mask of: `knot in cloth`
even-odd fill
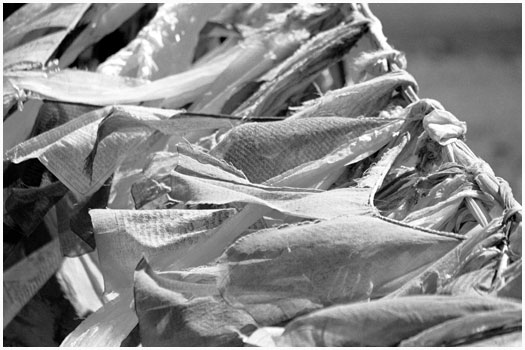
[[[496,180],[498,183],[498,193],[500,196],[505,209],[510,210],[513,216],[517,212],[519,212],[520,222],[521,220],[521,206],[516,200],[513,195],[512,190],[508,182],[501,178],[497,176]],[[509,217],[509,215],[506,216]]]
[[[467,130],[466,123],[459,120],[451,113],[443,110],[434,110],[425,116],[423,120],[423,126],[431,138],[442,146],[445,146],[454,142],[458,139],[462,139]]]

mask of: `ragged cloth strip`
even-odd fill
[[[216,158],[207,153],[202,151],[197,148],[190,145],[178,143],[171,147],[170,152],[160,152],[154,153],[149,157],[145,166],[142,171],[142,175],[147,178],[158,177],[168,174],[173,170],[186,175],[211,178],[222,180],[244,183],[249,183],[244,173],[222,159]]]
[[[241,212],[225,222],[215,229],[209,240],[205,241],[201,244],[196,245],[194,249],[190,249],[174,261],[173,257],[168,257],[158,263],[162,266],[174,266],[171,268],[180,268],[203,265],[220,256],[224,249],[240,235],[251,225],[268,212],[268,209],[257,205],[248,204]],[[79,341],[83,344],[93,344],[89,339],[90,329],[96,324],[100,324],[100,327],[104,327],[106,334],[99,333],[101,337],[109,337],[118,344],[126,337],[133,327],[135,323],[120,326],[116,324],[111,320],[107,318],[106,314],[115,312],[127,314],[130,319],[135,319],[135,315],[130,309],[131,297],[126,294],[122,294],[112,303],[107,305],[107,311],[103,309],[89,317],[64,343],[64,345]],[[395,158],[399,150],[389,155],[386,164],[381,164],[381,171],[374,172],[374,180],[370,179],[370,183],[374,184],[384,176],[384,172]],[[365,210],[368,199],[368,195],[363,196],[349,196],[363,205]],[[360,191],[364,194],[368,193],[365,191]]]
[[[304,163],[318,159],[328,154],[343,142],[348,140],[355,139],[369,131],[387,125],[393,121],[385,119],[352,119],[337,117],[329,118],[311,118],[299,121],[285,121],[270,123],[250,123],[239,126],[230,131],[223,139],[210,153],[231,163],[236,167],[244,172],[249,179],[256,183],[260,183]]]
[[[464,127],[444,113],[431,114],[439,105],[423,101],[406,108],[414,94],[413,79],[403,72],[388,74],[388,70],[406,66],[394,50],[389,50],[374,18],[368,14],[366,4],[344,5],[297,5],[276,15],[263,16],[258,38],[252,29],[236,25],[249,23],[245,18],[209,25],[201,35],[220,35],[223,39],[201,40],[199,53],[182,53],[197,60],[194,67],[158,84],[131,80],[123,83],[136,87],[95,98],[127,98],[134,103],[146,97],[148,105],[179,106],[196,101],[190,108],[221,108],[230,94],[248,84],[246,95],[236,96],[241,102],[265,79],[276,73],[275,65],[316,32],[329,30],[344,18],[363,13],[370,21],[368,36],[384,50],[371,55],[358,84],[339,90],[334,97],[329,93],[299,111],[316,115],[316,107],[343,118],[358,118],[337,105],[370,117],[389,118],[391,122],[342,139],[311,159],[302,159],[256,182],[240,164],[237,172],[231,161],[198,151],[198,146],[180,147],[185,138],[200,146],[211,144],[210,131],[223,128],[212,137],[218,137],[235,124],[223,115],[220,126],[203,118],[204,130],[187,130],[190,134],[170,133],[161,112],[131,112],[111,114],[90,131],[86,151],[70,162],[84,162],[84,179],[92,192],[76,196],[84,210],[92,206],[131,210],[96,210],[91,212],[109,220],[96,234],[105,250],[102,254],[117,273],[104,272],[118,286],[116,293],[103,296],[104,306],[88,317],[63,345],[128,345],[132,342],[148,345],[241,345],[259,325],[291,326],[307,313],[317,320],[317,309],[331,305],[380,297],[416,285],[425,277],[423,290],[441,294],[465,295],[486,294],[516,298],[521,274],[521,209],[504,183],[493,176],[492,170],[477,162],[461,140]],[[404,334],[418,319],[407,326],[395,318],[390,323],[401,328],[389,339],[380,338],[392,334],[359,321],[356,327],[321,327],[321,334],[311,331],[315,342],[352,344],[372,330],[372,340],[399,341],[426,330],[440,337],[431,321],[410,335]],[[204,208],[235,212],[219,223],[195,232],[200,239],[173,242],[168,228],[173,208],[188,215]],[[317,79],[322,91],[345,83],[345,69],[328,69]],[[301,92],[278,108],[284,109],[313,97],[313,84]],[[476,341],[509,341],[493,338],[473,338],[467,333],[443,336],[460,344]],[[91,227],[83,209],[74,221],[89,238]],[[356,104],[348,105],[335,97],[350,91],[362,94]],[[449,175],[439,167],[447,162],[459,162],[464,169]],[[147,257],[137,267],[133,294],[130,273],[145,250]],[[292,92],[301,85],[286,80],[292,76],[281,74],[282,83]],[[76,75],[69,71],[62,75],[49,70],[45,81]],[[121,247],[130,248],[130,260],[114,258]],[[432,262],[440,262],[447,274],[435,277]],[[263,56],[268,45],[279,50],[279,57]],[[19,82],[33,82],[18,71],[10,77]],[[99,203],[88,203],[103,189],[109,191]],[[475,318],[470,321],[498,329],[498,324]],[[400,314],[427,310],[423,302]],[[266,35],[272,22],[283,36]],[[162,208],[161,221],[145,208]],[[396,208],[411,191],[413,203]],[[388,298],[383,302],[399,305],[407,298]],[[242,16],[248,5],[223,18]],[[509,317],[510,334],[498,333],[497,337],[516,336]],[[50,91],[69,99],[73,94],[64,90]],[[78,75],[98,81],[104,78],[82,72]],[[304,66],[318,68],[315,59],[306,59]],[[100,175],[101,159],[110,158],[101,168],[110,173]],[[372,87],[381,88],[381,96],[373,96]],[[491,220],[503,217],[495,231]],[[144,233],[160,229],[160,238]],[[273,345],[284,335],[272,333]],[[431,319],[443,310],[430,308]],[[386,210],[379,205],[395,197]],[[23,100],[24,90],[12,85]],[[346,61],[336,67],[353,68]],[[63,199],[56,208],[68,208]],[[382,216],[397,210],[395,218]],[[469,241],[456,249],[460,239]],[[63,216],[60,227],[70,219]],[[301,335],[293,339],[310,341]]]
[[[236,212],[236,209],[206,210],[110,210],[99,209],[90,211],[97,244],[97,249],[105,284],[105,292],[118,291],[131,286],[132,282],[133,271],[143,255],[154,261],[156,256],[168,254],[175,255],[202,240],[206,239],[211,232],[210,230],[218,225]]]
[[[344,117],[373,116],[388,107],[392,100],[392,95],[394,91],[400,88],[408,86],[412,86],[417,90],[417,84],[414,78],[410,74],[405,71],[393,72],[353,85],[330,91],[316,99],[305,102],[302,106],[298,107],[292,108],[292,113],[289,118],[291,120],[300,118],[304,118],[326,116],[339,116]]]
[[[465,204],[470,199],[475,199],[489,211],[496,213],[499,207],[495,205],[494,198],[480,189],[467,169],[450,163],[445,163],[436,170],[431,172],[427,175],[417,173],[409,174],[398,182],[398,187],[390,186],[384,186],[384,191],[376,198],[376,202],[383,215],[420,226],[452,232],[468,232],[468,222],[471,218],[469,209]]]
[[[276,342],[278,346],[396,346],[399,342],[428,328],[440,323],[488,311],[521,311],[521,304],[501,299],[487,297],[483,298],[466,297],[414,296],[393,300],[380,300],[367,303],[361,303],[336,306],[315,312],[297,319],[289,323],[281,337]],[[374,322],[374,326],[370,327],[370,322]]]
[[[343,174],[347,166],[363,160],[387,146],[398,149],[393,157],[397,162],[401,159],[405,158],[407,154],[411,154],[412,139],[414,138],[414,132],[410,127],[423,116],[426,110],[427,100],[406,107],[389,123],[381,127],[370,129],[340,144],[328,154],[317,160],[307,162],[276,176],[264,183],[268,184],[293,186],[297,187],[327,189]],[[381,182],[386,173],[379,178],[375,175],[370,178],[373,187]],[[363,118],[362,122],[376,118]],[[394,165],[389,163],[387,171]],[[391,118],[384,118],[385,122]]]
[[[82,53],[91,47],[107,35],[113,32],[126,23],[132,21],[136,14],[142,10],[145,4],[109,4],[100,3],[92,5],[89,11],[79,24],[77,30],[81,28],[84,30],[77,35],[75,39],[60,56],[59,63],[60,68],[68,67],[77,59],[82,57]]]
[[[426,330],[410,338],[404,340],[398,345],[403,347],[414,346],[426,347],[435,346],[473,346],[474,342],[485,337],[491,338],[499,334],[521,333],[522,322],[521,309],[519,310],[499,310],[476,313],[447,321]]]
[[[362,204],[367,194],[366,190],[351,191],[347,189],[334,190],[329,192],[291,188],[283,188],[260,185],[236,183],[211,179],[207,179],[184,175],[175,171],[161,178],[149,179],[136,183],[132,188],[132,193],[138,207],[142,207],[146,203],[166,193],[174,200],[190,204],[217,204],[246,203],[264,206],[291,215],[326,219],[344,215],[351,212],[369,212]]]
[[[217,267],[198,268],[162,274],[171,282],[164,287],[188,297],[179,299],[171,299],[169,306],[164,307],[167,312],[182,307],[190,296],[216,285],[217,290],[210,297],[216,299],[219,294],[232,306],[227,316],[244,309],[260,325],[274,325],[310,311],[329,305],[378,297],[390,289],[394,289],[415,270],[431,262],[457,244],[456,240],[409,230],[389,224],[379,219],[363,217],[351,217],[316,223],[259,231],[240,239],[219,258]],[[142,319],[139,312],[139,322],[142,333],[157,332],[153,324],[159,320]],[[199,276],[205,275],[207,271],[214,278],[202,280],[203,286],[190,287],[187,283],[194,280],[199,281]],[[146,315],[147,308],[136,299],[138,309]],[[143,279],[136,279],[135,289],[146,288],[141,284]],[[203,333],[209,325],[206,317],[202,321]],[[173,333],[176,329],[167,329],[155,336],[161,337],[164,332]],[[172,337],[184,337],[185,330],[180,330],[180,334],[174,333]],[[200,346],[211,344],[205,338],[201,338]],[[158,301],[154,309],[159,311]],[[211,313],[210,318],[219,317]],[[414,260],[416,254],[418,262]]]
[[[256,205],[258,204],[247,204],[238,214],[225,222],[216,229],[216,233],[207,241],[201,245],[195,247],[194,251],[190,252],[167,264],[180,268],[190,266],[195,266],[204,264],[220,256],[224,250],[229,245],[256,221],[264,216],[272,213],[271,207]],[[375,190],[376,182],[381,181],[389,167],[396,157],[402,147],[405,143],[401,142],[392,149],[393,152],[387,152],[381,162],[377,165],[378,171],[374,171],[372,176],[368,177],[371,185],[367,188],[355,189],[342,189],[337,192],[332,191],[324,192],[320,192],[314,195],[327,198],[324,214],[334,217],[333,208],[348,201],[355,213],[368,213],[373,212],[371,205],[370,197]],[[291,207],[297,215],[301,210],[308,217],[318,217],[321,212],[318,205],[313,207],[309,203],[316,203],[316,201],[303,201],[302,207]],[[295,183],[285,178],[279,181],[284,184],[291,185]],[[346,211],[344,206],[340,207],[344,216],[352,213]],[[206,200],[208,202],[218,200],[214,197]],[[294,203],[288,200],[281,204]],[[309,210],[310,214],[304,211]]]
[[[201,245],[198,250],[193,249],[178,259],[174,262],[168,259],[166,263],[171,264],[175,263],[175,267],[196,266],[213,260],[215,256],[219,256],[224,249],[239,235],[254,222],[264,215],[268,210],[255,205],[248,205],[242,212],[226,222],[214,231],[217,231],[211,236],[210,240]],[[123,298],[111,307],[121,310],[123,313],[126,309],[130,312],[127,299]],[[121,337],[121,339],[127,335],[126,330],[121,328],[112,328],[111,331],[114,337]],[[87,328],[82,328],[71,337],[71,339],[78,339],[78,337],[84,337],[82,332],[86,332]],[[101,313],[93,316],[91,322],[97,319],[101,322],[105,322]],[[359,201],[366,203],[366,196]]]
[[[219,127],[227,127],[231,126],[230,121],[218,118],[196,117],[169,118],[178,114],[182,111],[163,110],[140,107],[124,106],[126,107],[108,107],[94,111],[41,135],[20,144],[6,153],[6,158],[16,163],[28,159],[37,158],[63,183],[79,198],[86,197],[98,190],[115,169],[120,159],[142,143],[144,137],[150,136],[154,131],[179,134],[185,131],[195,128],[213,129]],[[92,177],[85,173],[85,159],[92,153],[97,137],[98,126],[102,119],[116,112],[115,123],[108,126],[108,136],[104,132],[101,136],[105,136],[97,148],[98,154],[93,160]],[[124,120],[135,120],[133,131],[125,128]],[[190,122],[195,119],[196,125]],[[123,126],[124,130],[118,131]]]
[[[309,224],[260,231],[240,239],[228,249],[219,261],[228,262],[227,278],[220,282],[223,296],[233,304],[242,304],[249,309],[249,304],[264,304],[280,298],[306,298],[324,305],[341,302],[345,300],[359,300],[381,296],[386,289],[393,288],[408,274],[433,261],[433,256],[441,255],[457,244],[457,240],[443,237],[439,237],[398,226],[392,225],[384,221],[362,215]],[[247,277],[258,270],[262,271],[256,279]],[[385,236],[379,232],[389,232]],[[323,231],[323,237],[318,236]]]
[[[274,16],[268,25],[262,28],[235,47],[233,51],[201,67],[192,69],[151,82],[138,79],[123,79],[102,74],[67,69],[50,74],[35,72],[24,74],[10,71],[4,84],[4,110],[16,99],[17,91],[28,91],[30,96],[61,101],[99,105],[128,104],[138,104],[145,101],[161,101],[160,107],[169,108],[179,108],[190,102],[194,102],[196,98],[210,91],[214,93],[223,90],[226,86],[257,66],[260,74],[271,68],[275,61],[280,61],[292,53],[302,41],[309,37],[310,31],[318,30],[317,22],[324,18],[337,15],[340,19],[341,14],[336,7],[308,6],[299,4],[287,12]],[[275,51],[275,55],[269,55],[264,59],[260,60],[261,52],[263,56],[268,50]],[[172,91],[171,95],[166,96],[166,91]],[[290,26],[291,21],[299,26]],[[232,64],[237,68],[233,71]],[[155,102],[155,107],[160,104]]]
[[[257,91],[237,108],[232,114],[241,115],[247,117],[276,114],[286,106],[286,100],[294,94],[302,91],[312,82],[321,71],[341,59],[357,42],[365,33],[367,29],[367,22],[362,20],[357,14],[353,20],[321,33],[311,39],[297,50],[294,54],[275,69],[275,78],[261,85]]]
[[[138,33],[136,38],[127,45],[98,66],[97,71],[104,74],[126,76],[154,80],[184,71],[190,67],[193,53],[198,40],[198,33],[204,26],[207,21],[220,10],[223,4],[206,5],[200,4],[163,4],[157,11],[154,18]]]
[[[97,243],[99,247],[99,260],[103,262],[102,269],[106,291],[113,299],[87,318],[82,324],[63,341],[62,346],[72,346],[86,344],[94,345],[119,346],[137,324],[137,318],[133,310],[132,285],[132,278],[133,270],[143,255],[151,255],[154,260],[158,259],[162,252],[171,257],[174,249],[182,251],[195,242],[205,238],[211,233],[209,229],[215,226],[230,215],[233,209],[221,210],[202,211],[192,210],[131,211],[119,210],[95,210],[91,212]],[[199,218],[200,225],[195,225],[192,219]],[[122,255],[114,253],[121,250]],[[117,292],[116,296],[109,292]]]
[[[495,271],[494,267],[490,268],[492,275],[487,289],[482,287],[483,281],[483,275],[475,276],[473,284],[466,285],[460,281],[455,282],[461,288],[453,289],[450,283],[468,271],[468,264],[472,263],[472,259],[482,257],[479,254],[485,251],[486,248],[490,248],[503,239],[503,235],[501,235],[501,219],[495,219],[485,228],[478,226],[467,234],[467,239],[455,248],[436,261],[429,267],[397,290],[388,295],[387,298],[395,298],[409,295],[422,294],[436,294],[442,292],[448,294],[455,290],[455,293],[461,294],[474,292],[474,288],[479,288],[478,291],[484,294],[490,294],[493,290],[493,279]],[[490,257],[477,261],[480,267],[485,265],[487,261],[490,261]]]
[[[140,337],[143,346],[169,346],[173,344],[180,346],[201,346],[205,344],[209,346],[242,346],[243,342],[239,335],[241,331],[252,331],[257,328],[257,324],[250,315],[241,309],[235,309],[223,300],[212,295],[206,296],[198,296],[187,300],[184,295],[173,290],[169,285],[172,281],[164,276],[155,274],[144,260],[137,268],[135,275],[136,282],[135,293],[136,311],[139,318]],[[160,324],[156,323],[158,319],[167,320]],[[174,305],[171,307],[164,307],[168,304]]]
[[[3,37],[5,45],[3,49],[4,55],[4,70],[8,69],[15,70],[20,62],[30,63],[45,66],[59,45],[75,27],[91,5],[90,3],[81,4],[39,5],[31,4],[17,11],[17,14],[8,20],[5,24]],[[34,37],[30,41],[31,35],[40,31],[41,35]],[[46,33],[45,29],[54,28],[55,30]],[[26,61],[29,56],[30,58],[29,62]],[[48,34],[43,36],[42,32]]]
[[[6,211],[22,229],[27,234],[31,233],[35,226],[39,224],[42,218],[53,205],[69,191],[64,185],[59,182],[46,170],[45,166],[35,159],[28,159],[19,164],[10,164],[7,170],[7,177],[14,176],[14,173],[18,174],[20,184],[10,189],[10,194],[6,202]],[[30,134],[30,138],[34,137],[74,119],[97,108],[93,106],[80,106],[69,104],[47,101],[41,106]],[[28,215],[33,219],[26,220]]]
[[[255,305],[251,311],[252,318],[254,314],[264,320],[265,319],[269,320],[274,317],[273,321],[278,322],[280,316],[284,309],[284,315],[291,315],[295,314],[293,310],[311,310],[312,307],[315,308],[315,304],[300,301],[300,297],[299,300],[293,300],[283,304],[280,304],[281,306],[274,310],[273,310],[264,304],[258,308]],[[410,274],[403,276],[403,278],[399,278],[393,277],[394,279],[384,285],[384,288],[391,288],[393,290],[402,285],[403,282],[409,279]],[[182,272],[180,273],[175,273],[174,278],[176,279],[180,279],[180,277],[175,277],[178,275],[185,276],[184,279],[188,279],[191,275],[186,272]],[[196,277],[197,278],[203,273],[203,269],[195,269]],[[374,174],[374,176],[381,178],[384,176],[384,170],[378,172],[378,174]],[[243,242],[249,238],[256,234],[254,233],[240,240],[239,242]],[[258,268],[257,271],[272,271],[272,269]],[[406,228],[401,226],[396,226],[396,223],[392,222],[392,227],[399,227],[401,230]],[[287,248],[283,247],[283,249],[289,249],[293,252],[294,248],[287,245]],[[388,221],[384,221],[379,219],[379,222],[389,225]],[[391,229],[378,230],[381,231],[386,231],[390,232],[393,230]],[[216,277],[216,280],[225,280],[219,277]],[[416,274],[420,272],[416,270],[412,273]],[[294,279],[291,279],[295,281],[294,283],[296,286],[298,282]],[[247,299],[250,295],[250,292],[246,295]],[[223,292],[221,292],[221,295],[228,295]],[[244,267],[245,265],[241,263],[240,267]],[[248,273],[251,277],[254,273]],[[246,309],[246,305],[243,305],[243,309]],[[261,262],[262,263],[266,260],[262,259]],[[370,284],[365,287],[370,288]],[[373,181],[370,182],[377,186]],[[429,262],[436,260],[430,259]],[[364,288],[365,293],[366,292],[367,288]],[[257,298],[258,294],[255,294],[256,299]],[[458,241],[452,240],[452,242],[456,242]],[[271,280],[273,281],[276,279],[272,278]],[[366,235],[370,237],[370,234]],[[449,248],[444,251],[448,251]],[[223,269],[219,269],[220,272]],[[259,290],[256,287],[255,290]],[[381,291],[381,288],[377,289]],[[257,314],[258,311],[261,314]],[[182,294],[187,293],[186,291]],[[362,227],[364,225],[359,225]],[[436,237],[435,235],[431,237]],[[457,243],[452,243],[454,245]],[[301,265],[305,265],[304,263]],[[279,295],[277,291],[277,295]],[[264,257],[264,255],[261,256]],[[405,278],[405,280],[402,279]],[[245,256],[247,255],[242,255]],[[281,300],[283,299],[278,299]],[[288,316],[283,316],[286,317]],[[271,321],[270,322],[271,325]]]
[[[246,39],[239,44],[239,48],[242,48],[242,54],[219,76],[211,87],[201,98],[197,100],[191,108],[192,111],[199,112],[219,113],[226,102],[243,84],[251,82],[297,51],[301,44],[322,29],[326,30],[337,24],[337,20],[342,21],[352,18],[353,11],[346,11],[347,5],[341,4],[334,6],[327,6],[319,4],[295,4],[291,9],[274,16],[272,20],[260,29],[251,30],[246,32]],[[355,40],[353,30],[350,36]]]
[[[429,249],[444,249],[436,254],[444,254],[457,244],[457,239],[441,237],[417,231],[362,214],[362,216],[355,216],[316,223],[255,232],[239,240],[218,260],[220,265],[166,273],[163,277],[171,276],[173,292],[192,295],[187,288],[200,295],[200,291],[216,285],[221,292],[212,292],[212,298],[216,299],[218,294],[223,296],[234,309],[230,309],[228,315],[233,315],[236,307],[246,311],[260,323],[270,325],[320,307],[324,304],[338,303],[344,300],[366,299],[372,295],[379,296],[387,290],[397,288],[426,264],[436,260],[429,256]],[[418,239],[429,238],[429,246],[421,246],[422,258],[421,265],[413,263],[413,252],[418,245]],[[390,244],[377,236],[376,247],[369,240],[383,232],[388,232],[384,238],[398,243],[390,255],[384,252]],[[329,248],[330,244],[341,247],[342,256],[356,258],[355,264],[345,259],[337,260],[336,247]],[[319,256],[311,252],[312,240],[321,240],[313,246],[328,260],[318,263]],[[210,277],[200,281],[205,285],[192,287],[184,282],[197,281],[206,274]],[[384,266],[379,266],[373,256],[374,252],[386,258]],[[185,298],[176,297],[179,307],[189,307]],[[144,331],[156,331],[149,326],[150,319],[145,319],[146,325],[140,327]],[[385,171],[382,164],[380,170],[373,173],[379,180]],[[370,262],[359,265],[360,258],[372,258]],[[340,224],[343,235],[337,236],[336,223]],[[330,236],[332,231],[326,228],[336,225],[333,232],[338,238]],[[345,248],[356,249],[353,254],[343,252]],[[378,280],[376,276],[384,272],[385,280]],[[362,206],[367,206],[369,198],[365,195]],[[388,274],[390,267],[400,275]],[[254,275],[260,276],[262,272],[268,275],[253,280]],[[357,276],[361,287],[353,286]],[[348,230],[357,229],[354,234],[348,235]],[[172,336],[183,337],[185,331],[181,329],[181,334]],[[408,249],[404,255],[401,246]],[[347,281],[350,285],[346,286],[340,281]],[[318,226],[323,235],[316,233]],[[403,244],[402,236],[409,240]],[[399,235],[391,236],[399,230]],[[385,243],[384,249],[378,247]],[[443,243],[438,245],[436,239]],[[361,220],[362,224],[354,225]],[[374,272],[370,269],[379,269]]]
[[[66,226],[69,231],[69,221],[64,226],[60,220],[63,213],[59,210],[54,210],[53,206],[62,201],[63,197],[68,195],[69,190],[52,175],[45,168],[37,159],[30,159],[17,165],[11,164],[7,171],[13,170],[19,174],[21,186],[9,189],[10,194],[5,203],[7,219],[6,223],[14,222],[18,226],[17,230],[28,235],[34,231],[40,237],[31,236],[21,242],[27,251],[28,247],[39,248],[45,250],[48,245],[41,247],[36,246],[46,239],[44,233],[50,232],[53,237],[59,236],[60,245],[53,245],[52,249],[56,249],[57,256],[69,254],[69,246],[63,244],[62,233]],[[93,106],[80,106],[46,101],[40,108],[29,137],[34,137],[76,118],[83,114],[97,108]],[[50,271],[41,271],[41,277],[40,286],[44,284],[47,280],[57,270],[57,266],[49,266],[44,263],[41,268],[47,267]],[[57,217],[52,224],[47,218],[52,216]],[[8,252],[7,257],[11,256],[13,252]],[[42,226],[45,221],[47,230]]]
[[[56,250],[47,254],[55,254],[54,258],[42,256],[37,264],[41,270],[37,281],[24,281],[25,288],[38,288],[45,284],[58,268],[63,254],[69,255],[69,246],[63,244],[62,233],[65,228],[69,229],[69,221],[64,226],[60,219],[64,213],[52,208],[69,194],[69,190],[52,175],[45,168],[37,159],[30,159],[17,165],[11,164],[7,171],[12,171],[19,174],[21,186],[9,189],[11,194],[6,201],[6,215],[10,215],[8,222],[14,221],[23,232],[30,235],[36,228],[36,233],[39,237],[32,236],[22,242],[26,248],[40,243],[46,237],[43,237],[44,231],[50,231],[56,244],[47,244],[42,247],[36,247],[37,251],[30,256],[36,256],[50,249]],[[95,106],[85,106],[45,101],[38,112],[29,137],[35,137],[76,118],[96,108]],[[31,300],[25,293],[19,292],[22,304],[18,305],[19,299],[12,303],[12,307],[20,307]],[[21,260],[18,264],[27,265],[31,258]],[[47,219],[52,216],[57,217],[52,223]],[[6,274],[6,287],[10,289]],[[47,260],[60,259],[52,263]],[[7,314],[6,321],[12,316]],[[48,230],[44,229],[43,222],[44,222]],[[60,243],[56,242],[56,234]],[[99,308],[100,303],[93,308]],[[21,321],[16,319],[14,324]]]

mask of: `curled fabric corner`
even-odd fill
[[[467,131],[466,123],[458,120],[454,115],[447,111],[443,110],[434,110],[424,117],[423,122],[423,126],[431,138],[442,146],[445,146],[455,142],[458,139],[463,138]]]

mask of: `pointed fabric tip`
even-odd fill
[[[137,265],[135,269],[135,271],[147,270],[150,266],[146,256],[143,254],[141,259]]]

